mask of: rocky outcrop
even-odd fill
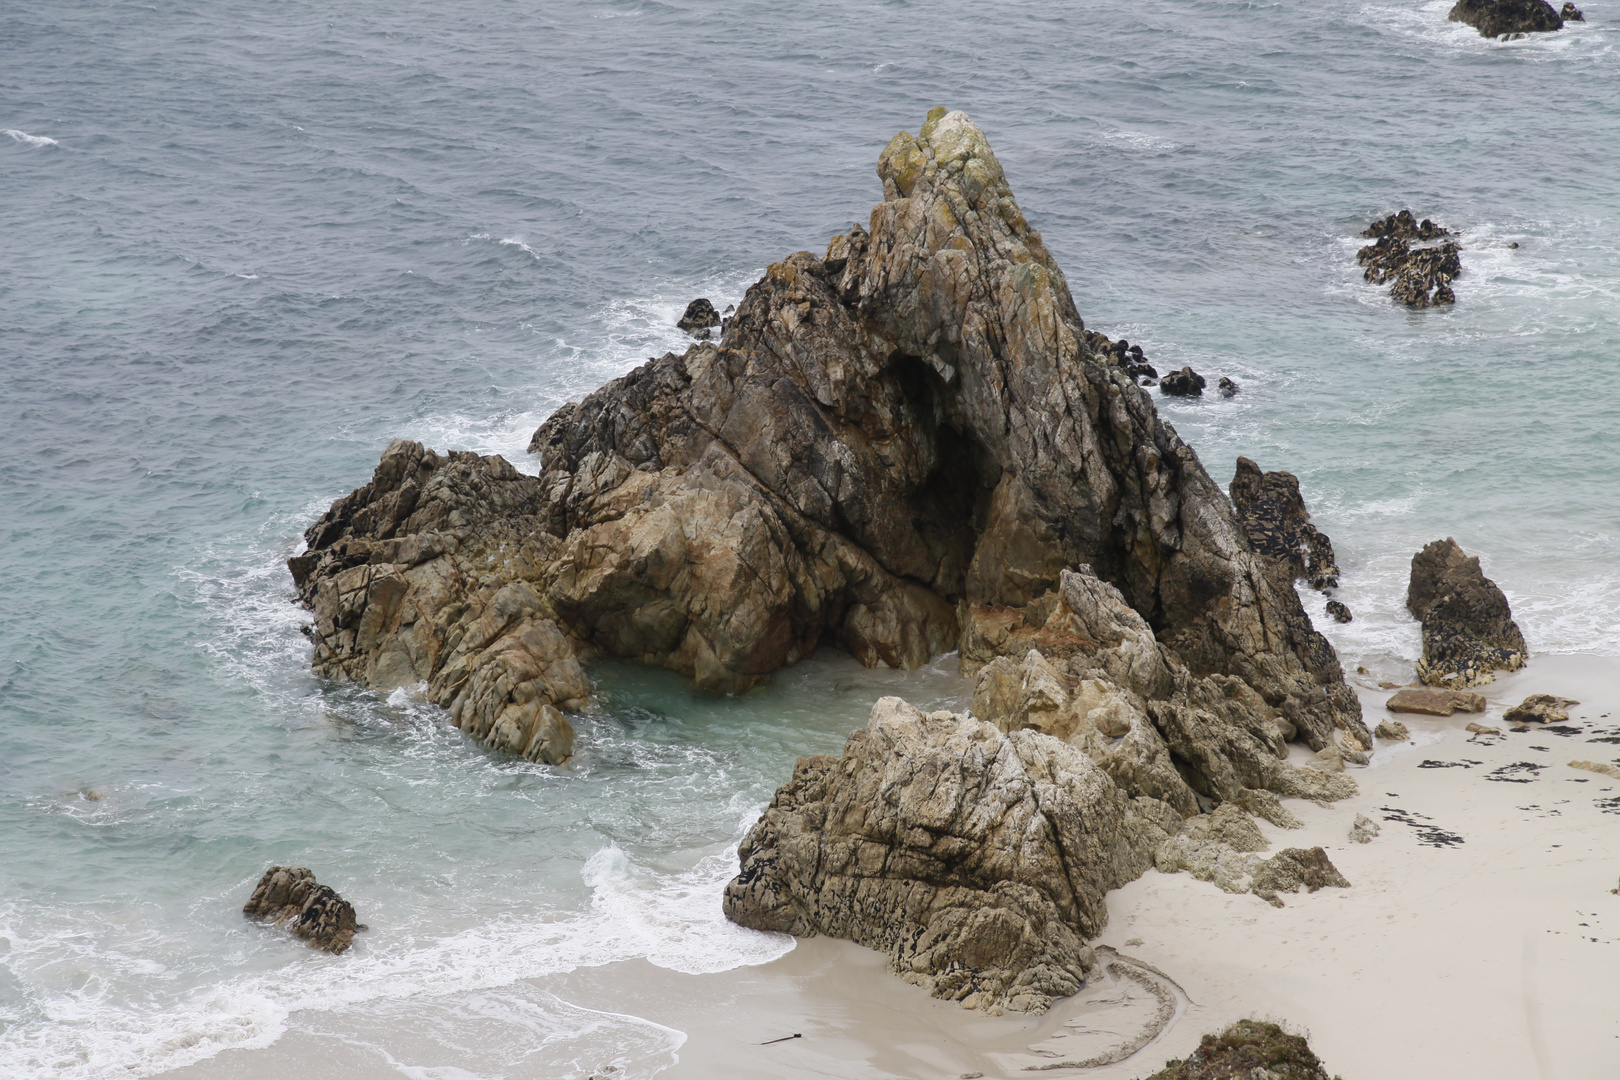
[[[1159,800],[1129,797],[1083,753],[1053,738],[1026,729],[1009,733],[969,716],[921,712],[894,697],[877,703],[866,728],[851,735],[842,756],[802,759],[740,848],[741,872],[724,890],[726,917],[755,929],[845,937],[887,953],[894,973],[942,998],[989,1011],[1039,1012],[1080,987],[1095,959],[1083,942],[1106,924],[1105,893],[1139,875],[1181,816]]]
[[[1298,478],[1288,472],[1262,472],[1254,461],[1240,456],[1228,491],[1251,546],[1261,555],[1280,588],[1292,589],[1294,580],[1304,580],[1316,590],[1337,588],[1339,571],[1330,539],[1313,525],[1300,493]]]
[[[382,691],[422,684],[428,699],[449,709],[452,722],[488,746],[544,763],[560,764],[572,754],[574,731],[561,711],[584,707],[591,687],[577,658],[582,646],[562,630],[546,593],[545,571],[555,559],[559,542],[545,531],[545,504],[538,483],[499,457],[457,452],[439,455],[414,442],[396,441],[385,452],[369,484],[337,502],[305,534],[308,552],[289,561],[301,601],[313,612],[314,622],[306,631],[316,645],[312,665],[316,675],[355,681]]]
[[[289,923],[291,932],[314,948],[341,954],[349,948],[357,931],[365,928],[358,925],[353,907],[328,886],[318,884],[312,872],[306,868],[272,866],[263,875],[243,910],[245,916],[275,923]]]
[[[1152,1075],[1148,1080],[1333,1080],[1310,1048],[1305,1038],[1289,1034],[1274,1023],[1254,1020],[1241,1020],[1218,1035],[1204,1035],[1197,1050],[1186,1058],[1167,1062],[1166,1067]]]
[[[1412,309],[1448,305],[1456,301],[1450,282],[1461,273],[1460,246],[1451,232],[1427,219],[1418,222],[1409,210],[1404,210],[1373,223],[1362,233],[1364,237],[1375,238],[1375,243],[1362,247],[1357,254],[1358,263],[1366,267],[1363,278],[1373,284],[1391,283],[1391,297]]]
[[[1482,37],[1499,37],[1504,35],[1554,31],[1562,28],[1563,20],[1557,10],[1544,0],[1459,0],[1448,13],[1448,20],[1474,26]]]
[[[713,328],[720,327],[722,323],[721,317],[708,298],[697,298],[690,303],[677,323],[677,328],[705,340],[710,336],[709,331]]]
[[[1580,9],[1574,4],[1566,0],[1559,13],[1560,18],[1563,22],[1580,21],[1584,22],[1584,15]]]
[[[1222,494],[1113,353],[1095,353],[1059,269],[1020,212],[984,136],[965,115],[936,110],[917,136],[896,135],[878,161],[886,199],[821,257],[802,252],[774,265],[749,291],[720,339],[651,361],[548,419],[530,444],[543,460],[539,478],[522,475],[503,460],[392,445],[369,485],[341,500],[308,532],[309,550],[291,562],[302,600],[314,610],[315,671],[385,689],[418,683],[480,740],[548,762],[565,759],[570,735],[562,715],[589,693],[576,657],[591,649],[674,668],[709,690],[738,691],[823,644],[839,644],[865,663],[907,667],[1048,615],[1062,569],[1086,564],[1115,586],[1193,676],[1232,675],[1318,745],[1336,728],[1365,730],[1336,659],[1288,589],[1274,588]]]
[[[1429,543],[1413,557],[1407,600],[1408,611],[1423,624],[1423,654],[1418,664],[1419,680],[1428,685],[1458,688],[1493,682],[1497,670],[1515,671],[1526,663],[1529,654],[1520,630],[1512,619],[1509,605],[1501,590],[1481,573],[1478,557],[1467,557],[1452,538]]]
[[[1228,377],[1223,376],[1219,379],[1218,388],[1221,395],[1226,398],[1231,398],[1241,391],[1241,387],[1236,382]]]
[[[1159,380],[1159,388],[1162,394],[1169,396],[1201,396],[1206,385],[1206,380],[1187,365],[1178,371],[1169,373]]]
[[[1328,600],[1325,605],[1325,613],[1339,623],[1343,624],[1353,621],[1353,614],[1347,605],[1337,600]]]

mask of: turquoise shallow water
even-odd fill
[[[1615,497],[1620,419],[1619,5],[1592,0],[1586,24],[1549,38],[1498,45],[1444,20],[1447,3],[1101,3],[1068,13],[1045,6],[824,2],[783,10],[696,3],[507,4],[462,0],[415,11],[360,0],[345,7],[70,3],[0,11],[0,580],[0,1075],[137,1076],[275,1039],[308,1008],[347,1032],[387,1017],[438,1017],[405,1073],[480,1023],[529,1034],[537,1056],[462,1064],[476,1075],[578,1075],[610,1058],[648,1076],[677,1053],[681,1034],[512,988],[520,977],[640,955],[681,971],[755,962],[790,946],[719,921],[716,898],[735,840],[799,753],[836,749],[881,692],[945,702],[960,691],[947,671],[869,674],[826,656],[741,699],[701,699],[664,674],[609,667],[576,764],[565,771],[509,762],[472,747],[431,709],[312,680],[282,561],[326,502],[364,481],[389,438],[505,453],[525,469],[527,435],[552,409],[681,340],[671,323],[693,295],[732,303],[767,262],[841,231],[880,197],[872,166],[883,142],[940,102],[969,111],[988,132],[1024,209],[1061,262],[1088,325],[1143,345],[1154,364],[1237,378],[1240,397],[1160,405],[1223,483],[1238,453],[1299,474],[1318,523],[1336,540],[1355,623],[1324,626],[1348,662],[1393,675],[1410,670],[1418,635],[1399,607],[1412,550],[1454,534],[1507,590],[1533,651],[1620,652],[1620,514]],[[1352,256],[1366,221],[1404,206],[1462,231],[1464,272],[1455,309],[1409,314],[1360,281]],[[270,861],[306,862],[357,902],[374,928],[348,957],[321,958],[242,922],[235,909]]]

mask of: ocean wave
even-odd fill
[[[60,145],[57,140],[44,136],[37,136],[15,129],[2,129],[0,133],[11,137],[13,141],[35,148],[56,147]]]

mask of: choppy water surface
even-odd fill
[[[1447,3],[909,4],[548,3],[104,5],[63,1],[0,11],[0,566],[0,1074],[15,1077],[145,1075],[279,1038],[302,1021],[359,1048],[378,1024],[414,1032],[409,1045],[365,1051],[405,1075],[578,1076],[613,1060],[642,1077],[673,1061],[683,1035],[641,1019],[581,1009],[516,980],[636,956],[685,972],[763,961],[792,944],[725,925],[716,907],[735,841],[800,753],[835,750],[882,692],[944,702],[961,691],[947,670],[865,674],[837,657],[817,658],[742,699],[703,699],[662,673],[604,668],[602,707],[581,723],[582,755],[564,770],[506,761],[473,747],[426,706],[312,681],[282,561],[325,503],[363,481],[391,437],[506,454],[524,468],[526,436],[554,407],[680,341],[670,324],[693,295],[732,303],[769,260],[823,244],[880,197],[872,166],[883,142],[938,103],[967,109],[988,132],[1025,210],[1059,258],[1089,325],[1142,344],[1155,363],[1237,378],[1241,396],[1162,406],[1222,482],[1240,453],[1299,474],[1317,520],[1336,540],[1356,623],[1326,627],[1348,661],[1398,673],[1416,656],[1417,633],[1399,609],[1410,552],[1448,533],[1485,558],[1537,651],[1620,651],[1615,361],[1620,352],[1618,5],[1590,0],[1585,26],[1502,45],[1444,20]],[[1361,281],[1352,256],[1367,220],[1404,206],[1462,231],[1465,271],[1454,310],[1410,314]],[[236,911],[259,872],[272,861],[307,864],[353,899],[373,928],[347,957],[324,958],[243,922]]]

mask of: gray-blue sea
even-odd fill
[[[694,296],[733,304],[766,264],[798,249],[819,250],[882,196],[873,168],[882,144],[939,104],[968,111],[988,134],[1023,208],[1065,270],[1087,325],[1143,346],[1153,364],[1239,381],[1238,397],[1159,402],[1222,484],[1240,453],[1294,473],[1339,554],[1352,624],[1317,619],[1350,667],[1405,681],[1419,644],[1402,604],[1409,556],[1427,540],[1454,535],[1507,593],[1533,652],[1620,652],[1620,2],[1587,0],[1585,24],[1505,44],[1445,20],[1449,0],[1178,0],[1073,4],[815,0],[783,6],[682,0],[197,3],[36,0],[0,8],[0,1075],[18,1080],[150,1075],[305,1030],[327,1032],[379,1072],[419,1078],[582,1077],[608,1063],[645,1078],[674,1062],[684,1034],[632,1015],[588,1010],[524,980],[634,957],[690,973],[764,962],[793,943],[726,925],[717,906],[737,840],[801,753],[835,751],[881,693],[960,704],[952,657],[919,672],[867,672],[828,652],[735,699],[697,696],[667,673],[603,664],[575,763],[552,769],[487,753],[405,692],[387,698],[314,679],[284,563],[325,504],[363,482],[391,438],[502,454],[529,472],[528,435],[554,408],[683,341],[672,322]],[[1463,271],[1454,308],[1411,313],[1362,280],[1353,257],[1369,220],[1404,207],[1461,231]],[[371,928],[348,955],[329,958],[242,919],[239,906],[269,863],[307,865],[352,900]],[[408,1050],[366,1042],[389,1022],[416,1031]]]

